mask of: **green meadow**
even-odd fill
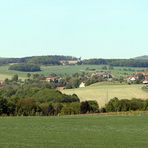
[[[114,69],[112,70],[104,70],[102,69],[103,65],[73,65],[73,66],[68,65],[66,66],[41,66],[41,71],[39,72],[31,72],[33,73],[31,74],[36,73],[42,74],[47,76],[53,73],[54,73],[58,75],[64,76],[65,75],[71,75],[75,73],[89,72],[102,71],[111,71],[114,76],[118,77],[123,76],[127,76],[132,74],[137,71],[148,70],[145,68],[138,68],[122,67],[114,67]],[[9,66],[10,65],[6,65],[4,66],[0,66],[0,80],[4,80],[6,78],[11,78],[14,74],[18,74],[20,78],[25,79],[27,74],[27,72],[22,72],[10,70],[8,70]],[[95,71],[91,70],[94,69],[95,69]],[[88,69],[90,70],[85,70]]]
[[[148,144],[148,139],[147,141],[148,133],[148,116],[144,115],[138,116],[106,116],[97,115],[93,116],[74,116],[52,117],[0,117],[0,147],[3,148],[147,148]]]

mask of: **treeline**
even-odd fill
[[[27,72],[32,72],[41,71],[40,66],[35,64],[27,64],[23,63],[25,64],[14,64],[9,67],[9,70],[13,70]]]
[[[148,59],[87,59],[89,60],[84,60],[83,59],[82,64],[93,65],[100,65],[105,64],[103,65],[117,66],[132,67],[148,67]]]
[[[16,58],[0,58],[0,65],[15,63],[29,63],[33,64],[48,65],[61,65],[60,61],[66,61],[73,60],[77,60],[77,58],[76,57],[68,56],[62,56],[54,55],[51,55],[47,56],[34,56],[30,57]]]
[[[114,98],[110,100],[106,105],[104,109],[105,112],[119,112],[134,111],[148,111],[148,98],[147,100],[135,99],[130,100],[126,99],[119,100],[118,98]]]
[[[13,100],[8,100],[4,98],[0,98],[0,115],[7,116],[48,116],[67,115],[81,114],[90,113],[95,113],[99,112],[99,108],[97,103],[96,101],[92,101],[78,102],[67,103],[53,102],[37,102],[36,100],[32,99],[24,99],[18,100],[15,102],[11,101]]]
[[[148,59],[146,58],[141,59],[137,58],[133,59],[91,59],[85,60],[79,61],[78,59],[78,58],[70,56],[62,56],[54,55],[51,55],[47,56],[36,56],[20,58],[0,58],[0,65],[15,63],[28,63],[40,65],[60,65],[62,64],[61,61],[65,61],[78,60],[79,62],[76,64],[80,64],[97,65],[104,65],[117,66],[134,67],[148,67]]]
[[[0,115],[7,116],[48,116],[67,115],[86,114],[99,113],[118,112],[138,111],[148,111],[148,100],[135,99],[129,100],[126,99],[120,100],[117,98],[112,99],[107,103],[105,107],[101,108],[99,108],[99,106],[97,102],[95,101],[88,101],[78,102],[80,101],[72,102],[47,102],[49,101],[42,102],[36,101],[38,100],[27,98],[29,99],[21,99],[15,100],[15,101],[11,99],[9,100],[5,98],[0,97]]]

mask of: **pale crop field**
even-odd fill
[[[63,93],[68,94],[77,94],[81,101],[88,100],[96,100],[99,104],[99,106],[103,106],[111,99],[115,97],[118,97],[120,99],[130,99],[135,98],[148,99],[148,92],[142,90],[141,87],[144,85],[130,85],[126,84],[122,85],[118,84],[107,84],[97,83],[95,84],[84,88],[70,89],[66,89],[62,91]]]

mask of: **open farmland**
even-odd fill
[[[29,72],[33,74],[34,73],[42,74],[48,76],[50,74],[54,73],[58,75],[62,76],[66,74],[67,75],[71,75],[75,73],[89,72],[100,71],[109,71],[107,70],[104,70],[102,69],[103,65],[71,65],[63,66],[59,65],[61,66],[41,66],[41,71],[39,72]],[[139,68],[121,67],[114,67],[114,69],[113,70],[109,70],[112,74],[116,77],[120,77],[121,76],[125,77],[132,74],[137,71],[145,71],[148,69],[144,68]],[[20,78],[25,79],[28,72],[23,72],[11,70],[8,70],[9,66],[10,65],[3,65],[5,66],[0,66],[0,80],[4,80],[6,78],[11,78],[14,74],[18,74]]]
[[[147,148],[148,142],[147,138],[148,136],[148,116],[144,115],[138,116],[101,116],[75,116],[53,117],[0,117],[0,147],[3,148],[50,148],[48,147],[55,148],[99,148],[97,147],[104,148]]]
[[[79,98],[80,96],[81,101],[88,100],[97,100],[100,106],[104,106],[109,100],[115,97],[118,97],[120,99],[130,99],[135,98],[148,99],[148,92],[145,91],[140,88],[144,85],[136,85],[116,84],[112,84],[106,83],[108,84],[102,83],[97,83],[90,86],[84,88],[70,89],[66,89],[62,91],[63,93],[68,94],[77,94]]]

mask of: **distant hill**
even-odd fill
[[[78,58],[70,56],[53,55],[52,55],[49,55],[45,56],[34,56],[30,57],[16,58],[0,58],[0,65],[8,64],[21,63],[29,63],[33,64],[46,65],[60,65],[62,64],[61,61],[63,62],[64,61],[78,61]]]
[[[148,55],[143,55],[145,56],[140,56],[133,58],[135,59],[144,60],[148,60]]]
[[[54,55],[49,55],[45,56],[34,56],[30,57],[16,58],[0,58],[0,66],[2,65],[11,64],[9,65],[18,64],[27,64],[44,65],[73,65],[77,64],[92,65],[105,65],[116,66],[133,67],[148,67],[148,55],[141,56],[129,59],[94,59],[87,59],[81,60],[81,58],[77,58],[72,56],[68,56]]]

